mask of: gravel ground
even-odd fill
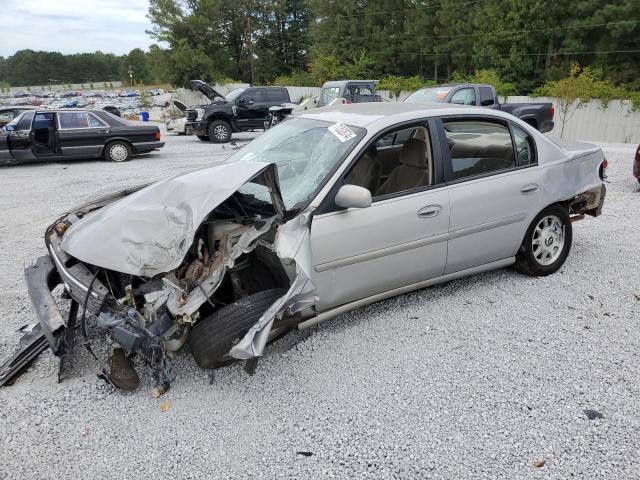
[[[118,393],[95,377],[96,365],[81,352],[77,353],[75,376],[58,385],[55,380],[57,360],[47,352],[11,387],[0,389],[0,479],[135,478],[403,478],[494,479],[640,478],[640,391],[639,332],[640,256],[640,189],[630,174],[634,145],[602,145],[610,163],[610,183],[603,216],[574,224],[574,247],[562,271],[547,278],[530,278],[505,269],[451,282],[365,307],[305,332],[296,332],[268,347],[255,375],[249,378],[238,364],[209,373],[198,369],[188,353],[179,354],[174,365],[177,378],[170,391],[161,399],[151,399],[149,379],[133,394]],[[16,329],[35,319],[22,274],[23,266],[44,252],[42,237],[45,227],[61,212],[97,195],[221,161],[231,151],[187,137],[168,136],[165,149],[121,165],[102,162],[57,163],[0,169],[0,302],[1,308],[0,357],[8,357],[20,336]],[[596,410],[604,416],[590,421],[585,410]]]

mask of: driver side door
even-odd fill
[[[33,142],[32,125],[35,113],[35,111],[31,111],[24,114],[20,119],[13,130],[8,133],[7,143],[8,143],[12,157],[17,161],[24,161],[37,159],[32,150]]]
[[[440,149],[436,135],[429,134],[426,140],[430,143],[427,153],[431,179],[423,185],[405,190],[400,187],[397,191],[376,197],[374,192],[371,207],[342,209],[333,205],[314,215],[311,226],[312,280],[319,293],[318,311],[325,311],[334,307],[412,284],[417,283],[443,275],[446,263],[450,208],[449,193],[443,179]],[[350,168],[329,194],[334,198],[337,191],[349,175]],[[391,132],[387,131],[375,140],[378,141]],[[352,167],[363,158],[363,153]]]

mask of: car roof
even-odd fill
[[[481,116],[493,118],[505,119],[513,122],[522,123],[515,117],[508,113],[498,110],[481,107],[445,103],[379,102],[370,102],[366,103],[343,104],[312,109],[303,112],[295,116],[334,123],[339,122],[352,126],[366,128],[375,131],[404,122],[408,122],[423,118],[452,115],[469,116]]]
[[[364,127],[376,121],[383,119],[388,119],[390,123],[395,123],[394,120],[402,121],[404,117],[412,117],[416,113],[424,113],[420,116],[434,116],[440,114],[451,113],[456,110],[465,109],[464,105],[437,103],[415,103],[393,102],[367,102],[365,103],[345,104],[323,107],[306,111],[298,116],[307,118],[332,122],[340,122],[359,127]],[[474,107],[474,111],[479,114],[478,107]]]
[[[0,106],[0,110],[33,110],[39,108],[35,106],[17,105],[7,105],[5,106]]]
[[[51,112],[67,112],[71,113],[88,112],[99,112],[103,110],[99,109],[95,109],[77,108],[57,108],[55,109],[40,109],[37,111],[46,113]]]
[[[430,86],[426,86],[419,89],[420,90],[428,89],[433,88],[450,88],[462,86],[471,87],[469,86],[486,87],[491,87],[491,85],[478,83],[448,83],[444,84],[439,84]]]

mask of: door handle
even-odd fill
[[[442,206],[440,205],[427,205],[429,206],[422,207],[418,212],[418,217],[423,218],[430,218],[438,216],[441,212],[442,210]]]
[[[104,134],[108,133],[108,130],[99,130],[99,133]]]
[[[527,184],[520,189],[520,192],[524,195],[529,195],[534,193],[538,191],[539,187],[537,184]]]

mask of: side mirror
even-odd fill
[[[461,105],[465,105],[465,104],[464,100],[460,99],[455,99],[457,100],[453,100],[449,103]]]
[[[247,104],[247,100],[245,98],[241,98],[237,100],[237,105],[242,106],[246,105]]]
[[[4,128],[5,131],[7,132],[11,132],[15,130],[15,126],[13,125],[6,125]]]
[[[347,209],[350,208],[365,208],[371,206],[372,202],[372,196],[370,191],[366,188],[354,185],[346,184],[341,187],[337,193],[335,198],[335,202],[337,206]]]

